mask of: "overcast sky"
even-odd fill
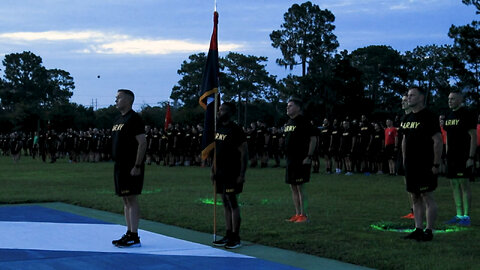
[[[214,0],[2,0],[0,10],[0,56],[2,60],[6,54],[30,51],[42,58],[44,66],[49,69],[58,68],[68,71],[73,76],[76,87],[71,101],[86,106],[94,104],[99,108],[114,104],[114,97],[118,88],[131,88],[137,95],[135,106],[136,110],[146,104],[154,106],[159,102],[168,100],[172,88],[181,77],[176,73],[181,64],[189,55],[207,51],[213,25]],[[473,6],[464,6],[460,0],[324,0],[311,2],[331,11],[336,16],[334,33],[340,44],[339,50],[346,49],[350,51],[370,45],[388,45],[401,52],[412,50],[417,46],[435,44],[440,45],[453,43],[447,34],[451,25],[464,25],[478,19]],[[276,65],[275,60],[281,56],[279,50],[272,48],[269,34],[274,30],[278,30],[283,22],[283,15],[291,5],[302,1],[280,0],[217,0],[217,7],[219,14],[219,48],[221,57],[230,51],[251,55],[268,57],[267,71],[281,78],[285,77],[290,71]],[[300,67],[292,71],[298,75]]]

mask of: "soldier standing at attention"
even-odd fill
[[[248,148],[246,138],[242,129],[230,119],[235,115],[236,107],[232,102],[225,102],[219,107],[218,115],[217,128],[215,136],[215,162],[212,168],[212,173],[211,177],[216,186],[216,192],[221,194],[224,208],[226,231],[226,236],[219,240],[212,242],[216,246],[222,246],[228,249],[233,249],[241,246],[240,235],[239,237],[241,221],[240,208],[238,201],[238,196],[243,190],[243,188],[248,161]]]
[[[292,193],[292,197],[295,208],[295,215],[286,220],[289,222],[302,223],[308,221],[307,212],[307,199],[305,189],[305,184],[309,182],[310,178],[312,159],[317,141],[316,132],[314,128],[307,119],[303,116],[302,103],[300,99],[296,98],[292,98],[288,101],[287,108],[287,114],[290,118],[286,125],[284,130],[286,137],[285,145],[286,157],[286,183],[290,185]]]
[[[415,230],[404,238],[420,241],[431,241],[433,238],[433,230],[435,221],[437,217],[437,205],[433,196],[433,191],[437,188],[438,182],[438,172],[440,164],[442,148],[442,141],[437,117],[426,108],[426,91],[419,87],[413,87],[409,89],[407,99],[412,112],[407,115],[402,125],[404,137],[402,144],[403,157],[405,168],[406,189],[410,194],[413,200],[413,206],[415,225]],[[426,215],[426,228],[424,232],[423,228],[423,219]]]
[[[139,115],[132,110],[134,95],[131,90],[123,89],[119,89],[116,98],[116,107],[122,113],[114,122],[112,130],[112,157],[115,162],[114,169],[115,192],[118,196],[122,197],[124,205],[124,213],[128,231],[119,239],[111,242],[118,247],[137,247],[141,246],[138,231],[140,211],[138,200],[138,195],[142,193],[145,165],[145,154],[147,146],[143,121]]]
[[[447,154],[447,178],[451,179],[451,184],[453,191],[453,195],[456,207],[456,216],[446,223],[464,226],[470,226],[470,211],[472,196],[471,188],[469,180],[473,173],[474,160],[476,149],[476,120],[474,114],[467,110],[463,104],[464,98],[462,92],[451,92],[448,97],[448,103],[451,110],[445,119],[444,127],[447,133],[446,156]]]

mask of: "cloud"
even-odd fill
[[[44,42],[51,43],[61,43],[62,47],[68,42],[73,43],[79,43],[83,45],[83,48],[74,50],[78,53],[91,54],[121,54],[144,55],[161,55],[179,53],[199,52],[208,50],[208,42],[203,43],[189,40],[160,39],[138,38],[123,34],[111,33],[96,31],[46,31],[44,32],[26,32],[0,33],[0,41],[4,41],[20,43],[30,43],[35,42],[40,43]],[[219,51],[230,51],[242,49],[244,46],[238,43],[227,43],[219,43]]]
[[[107,40],[110,38],[119,39],[124,39],[129,37],[125,35],[106,34],[101,32],[95,31],[81,31],[77,32],[71,31],[46,31],[44,32],[22,32],[6,33],[0,34],[0,39],[7,39],[20,42],[25,41],[72,41],[95,42],[99,42]]]
[[[451,5],[453,1],[437,0],[394,0],[396,1],[388,0],[364,0],[360,1],[356,0],[324,0],[320,5],[321,8],[326,8],[334,11],[334,15],[343,14],[348,14],[352,13],[359,14],[384,14],[390,12],[399,12],[420,11],[424,10],[429,11],[434,9],[440,6]]]
[[[424,9],[431,10],[440,5],[445,5],[449,4],[448,1],[430,0],[403,0],[399,1],[392,1],[390,4],[389,9],[393,11],[406,10],[415,10]]]
[[[160,40],[138,39],[129,39],[127,40],[123,40],[96,45],[91,47],[91,52],[102,54],[137,54],[160,55],[176,53],[196,52],[208,50],[208,43],[198,43],[189,41],[175,40]],[[228,43],[219,45],[219,51],[229,51],[236,50],[242,47],[242,46],[238,44]]]

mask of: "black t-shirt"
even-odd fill
[[[240,175],[241,165],[241,153],[238,148],[247,140],[242,129],[232,121],[225,125],[221,123],[217,123],[217,129],[215,137],[216,168],[216,172],[215,176],[217,180],[234,180]]]
[[[57,142],[58,138],[56,134],[49,134],[46,139],[46,142],[50,151],[56,151],[57,149]]]
[[[265,143],[265,129],[263,127],[259,126],[256,131],[256,145],[258,149],[260,146],[262,149]]]
[[[142,119],[137,113],[132,110],[130,110],[127,114],[118,116],[115,120],[112,129],[112,157],[115,162],[119,163],[134,164],[136,160],[137,153],[138,147],[138,143],[135,136],[145,133],[144,125]]]
[[[427,109],[423,109],[416,113],[411,113],[406,116],[402,124],[402,130],[405,137],[406,148],[405,151],[405,163],[407,171],[414,173],[418,169],[429,169],[433,166],[434,158],[433,141],[432,136],[440,132],[440,128],[437,117]]]
[[[150,131],[145,133],[145,137],[147,144],[147,150],[151,150],[152,133],[151,131]]]
[[[308,155],[310,140],[310,136],[316,136],[316,132],[314,128],[310,123],[303,115],[299,115],[293,119],[289,119],[284,129],[284,131],[286,138],[285,142],[287,162],[288,164],[297,162],[302,162]]]
[[[75,133],[69,132],[68,131],[66,138],[66,146],[67,150],[70,150],[74,148],[74,144],[76,139],[76,137]]]
[[[370,150],[371,152],[376,153],[380,152],[382,149],[384,144],[385,134],[383,129],[379,129],[381,130],[374,130],[373,132],[373,136],[371,145]]]
[[[174,146],[175,130],[172,128],[168,129],[167,129],[166,133],[167,141],[167,146],[170,150],[174,148]]]
[[[159,147],[160,137],[159,133],[153,133],[151,137],[151,143],[149,144],[150,148],[150,150],[154,151],[158,151]]]
[[[190,130],[186,130],[184,134],[183,141],[184,147],[186,150],[190,150],[192,143],[192,134]]]
[[[184,145],[184,133],[182,129],[183,128],[179,128],[174,130],[174,147],[175,149],[179,149],[183,147]]]
[[[338,127],[334,126],[333,126],[331,130],[331,146],[333,151],[338,151],[339,145],[340,145],[340,141],[342,129]]]
[[[330,146],[331,137],[331,133],[332,131],[330,126],[324,126],[322,130],[320,132],[320,140],[321,148],[325,150],[323,151],[327,151]]]
[[[346,153],[351,152],[352,145],[353,141],[352,141],[355,134],[354,133],[353,129],[349,127],[349,128],[344,129],[342,133],[341,134],[341,151]]]
[[[273,133],[273,131],[270,135],[269,146],[271,150],[275,150],[274,151],[279,149],[280,142],[279,141],[281,136],[282,135],[277,132]]]
[[[462,107],[456,111],[452,111],[446,116],[444,128],[447,132],[448,153],[446,154],[450,157],[462,158],[463,159],[468,158],[470,149],[470,143],[471,139],[469,134],[469,130],[476,130],[476,120],[474,114],[468,111],[465,107]]]
[[[371,127],[369,123],[367,122],[362,122],[362,125],[359,130],[360,137],[359,138],[359,146],[362,150],[366,150],[366,149],[369,145],[371,142],[372,138],[372,134],[373,132]]]

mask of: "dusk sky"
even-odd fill
[[[213,25],[213,0],[50,0],[2,0],[0,11],[0,57],[3,61],[6,54],[30,51],[42,58],[44,66],[49,69],[57,68],[70,72],[76,85],[71,101],[86,106],[92,105],[92,99],[99,109],[114,104],[115,91],[120,88],[131,88],[137,96],[134,106],[137,110],[143,105],[155,106],[160,102],[169,100],[171,90],[181,77],[176,72],[189,55],[207,51]],[[340,44],[339,50],[352,50],[371,45],[388,45],[401,52],[413,50],[415,46],[453,44],[447,34],[451,25],[464,25],[478,19],[473,6],[467,6],[458,0],[324,0],[311,2],[331,11],[335,16],[335,34]],[[230,51],[251,55],[268,57],[267,70],[281,79],[292,72],[298,75],[300,66],[291,71],[277,65],[274,60],[281,56],[280,51],[272,47],[269,35],[273,30],[278,30],[283,22],[283,15],[294,2],[300,4],[305,1],[277,0],[217,0],[217,8],[219,15],[219,49],[221,57]]]

